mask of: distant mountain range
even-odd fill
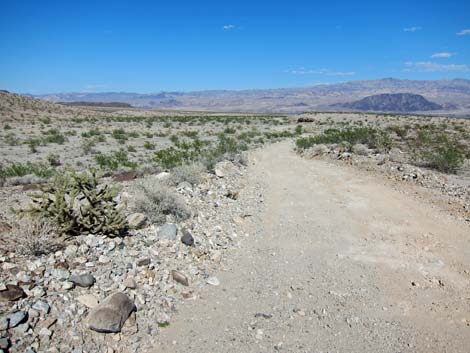
[[[337,106],[338,103],[347,103],[359,100],[365,97],[379,94],[406,93],[422,95],[426,99],[443,107],[438,110],[433,110],[433,113],[458,114],[470,114],[470,80],[463,79],[441,80],[408,80],[389,78],[375,80],[355,81],[331,84],[323,84],[310,87],[275,89],[234,90],[221,90],[186,92],[162,92],[145,94],[121,92],[91,93],[64,93],[37,95],[33,97],[53,102],[75,102],[79,101],[94,102],[118,102],[125,103],[140,108],[194,110],[256,112],[292,112],[342,110],[350,108]]]
[[[69,106],[73,106],[94,107],[102,107],[121,108],[132,108],[132,105],[128,103],[118,102],[98,102],[78,101],[75,101],[71,102],[56,102],[59,104]]]
[[[369,96],[353,102],[347,103],[340,103],[333,105],[340,108],[361,111],[394,112],[412,112],[419,111],[421,112],[439,110],[443,110],[444,106],[431,102],[422,96],[417,94],[403,93],[397,93],[393,94],[380,94]]]

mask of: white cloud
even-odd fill
[[[404,28],[403,31],[408,32],[415,32],[423,29],[421,28],[423,27],[418,26],[414,26],[412,27]]]
[[[235,28],[235,25],[231,24],[228,24],[223,26],[223,30],[227,30],[225,31],[231,30]]]
[[[431,58],[449,58],[455,55],[454,53],[446,52],[437,52],[439,53],[435,53],[431,55]]]
[[[443,64],[432,62],[413,62],[409,61],[404,63],[405,67],[404,71],[414,71],[437,72],[470,72],[470,66],[463,64]]]
[[[286,70],[287,73],[298,75],[318,75],[339,76],[350,76],[355,75],[355,72],[349,71],[351,72],[332,71],[328,69],[324,68],[320,69],[307,69],[303,67],[299,67],[301,68],[298,68]]]
[[[465,35],[470,35],[470,29],[465,29],[461,30],[462,31],[456,33],[456,35],[462,36]]]

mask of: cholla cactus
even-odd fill
[[[100,184],[95,170],[78,174],[72,171],[67,171],[54,177],[51,182],[43,186],[40,192],[31,194],[32,202],[29,208],[25,212],[52,220],[63,233],[74,235],[82,233],[100,233],[110,236],[120,235],[126,228],[126,220],[122,212],[123,207],[118,205],[115,199],[118,192],[116,188],[105,184]]]

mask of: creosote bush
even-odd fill
[[[415,162],[440,171],[448,173],[455,173],[464,163],[466,156],[464,148],[451,138],[443,133],[433,132],[424,130],[419,132],[417,139],[414,143],[412,157]]]
[[[296,146],[298,150],[303,150],[311,147],[317,144],[341,144],[351,151],[353,145],[358,144],[363,144],[369,146],[367,147],[385,151],[389,151],[393,145],[390,137],[386,131],[376,129],[368,127],[354,127],[356,128],[332,129],[327,129],[320,135],[301,138],[296,140]]]
[[[103,234],[109,236],[116,236],[125,231],[127,225],[122,210],[123,206],[118,204],[115,199],[118,193],[117,187],[101,183],[95,171],[78,173],[72,171],[66,171],[57,175],[47,184],[43,185],[39,191],[31,194],[32,203],[29,207],[21,212],[42,219],[47,219],[58,228],[60,232],[70,235],[77,235],[82,233]]]

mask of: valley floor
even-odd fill
[[[250,170],[254,185],[262,183],[265,190],[257,190],[264,198],[260,217],[246,218],[246,237],[241,247],[228,256],[225,268],[217,276],[221,285],[204,287],[196,300],[187,300],[172,318],[170,325],[162,330],[154,352],[201,352],[208,353],[241,352],[467,352],[470,340],[470,227],[433,207],[391,187],[388,182],[327,161],[302,159],[294,153],[291,142],[281,142],[255,152]],[[248,195],[254,190],[245,190],[241,197]]]

